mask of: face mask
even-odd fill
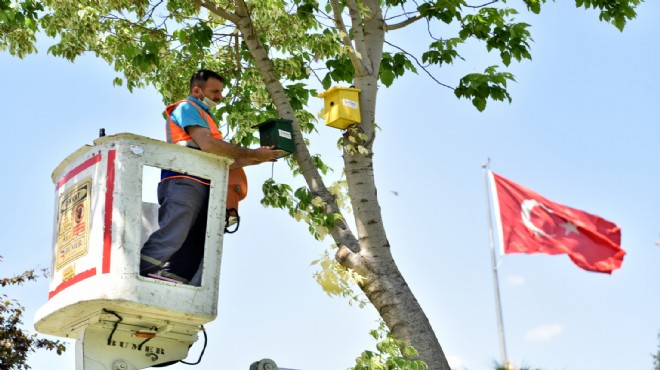
[[[210,109],[215,109],[218,104],[218,103],[206,97],[202,92],[203,98],[202,102]]]

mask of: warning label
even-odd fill
[[[57,238],[55,256],[55,269],[59,270],[64,266],[73,261],[87,254],[89,241],[91,184],[91,178],[76,185],[60,196],[58,203]]]

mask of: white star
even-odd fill
[[[576,233],[574,234],[579,235],[579,232],[576,225],[573,223],[569,221],[566,222],[559,225],[565,229],[564,234],[566,236],[570,235],[572,233]]]

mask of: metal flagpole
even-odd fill
[[[491,206],[491,199],[489,189],[490,157],[486,164],[481,168],[484,168],[485,178],[486,200],[488,212],[489,239],[490,243],[492,269],[496,306],[496,312],[498,323],[498,327],[500,347],[500,352],[504,368],[508,369],[509,367],[506,348],[503,319],[501,304],[497,266],[496,255],[494,244],[494,234],[492,220],[493,216]]]

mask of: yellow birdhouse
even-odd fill
[[[327,126],[333,127],[341,129],[345,129],[352,125],[361,121],[359,102],[359,95],[360,89],[335,86],[317,96],[324,99],[323,117]]]

